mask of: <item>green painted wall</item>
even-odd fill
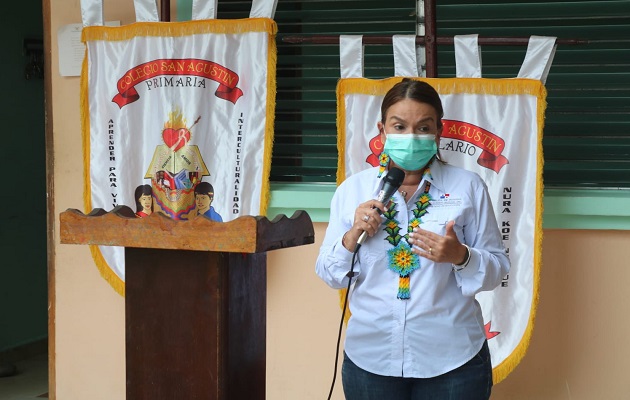
[[[0,326],[0,352],[47,337],[47,296],[45,151],[44,122],[44,80],[36,77],[25,79],[25,68],[32,58],[24,53],[24,39],[42,39],[43,26],[41,0],[23,0],[19,2],[3,2],[2,22],[0,26],[0,86],[0,122],[2,126],[0,152],[2,159],[2,201],[3,209],[0,215]]]

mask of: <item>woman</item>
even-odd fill
[[[153,211],[153,207],[152,186],[145,184],[137,187],[135,190],[134,198],[136,203],[136,216],[141,218],[149,216]]]
[[[344,391],[347,400],[391,399],[472,400],[489,398],[492,385],[492,370],[480,306],[474,298],[475,293],[494,289],[508,272],[509,264],[485,184],[478,175],[442,162],[436,155],[442,129],[443,108],[438,93],[425,82],[406,79],[395,85],[386,95],[381,106],[381,121],[377,124],[384,146],[380,168],[372,168],[353,175],[340,185],[332,200],[330,221],[316,265],[317,274],[333,289],[347,288],[352,253],[360,235],[365,231],[369,237],[358,251],[349,306],[351,315],[347,328],[342,376]],[[396,166],[405,172],[404,181],[387,207],[374,199],[382,186],[380,172]]]

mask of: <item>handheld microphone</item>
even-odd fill
[[[402,184],[404,179],[405,175],[404,171],[400,169],[395,167],[391,167],[386,175],[383,179],[383,186],[378,195],[376,200],[386,205],[394,194]],[[357,242],[358,246],[362,245],[368,237],[368,233],[364,231],[360,236]],[[381,212],[379,208],[379,215]]]

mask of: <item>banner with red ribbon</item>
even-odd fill
[[[108,211],[118,206],[128,206],[141,218],[159,212],[175,219],[190,219],[204,216],[213,220],[226,222],[244,215],[265,215],[269,197],[269,177],[274,123],[276,72],[275,22],[269,18],[249,18],[236,20],[203,19],[171,23],[141,22],[119,27],[96,25],[84,27],[83,40],[88,48],[82,74],[82,109],[85,164],[85,210],[100,208]],[[91,248],[94,258],[103,275],[118,292],[124,293],[124,254],[121,248],[100,246]]]
[[[477,298],[483,310],[486,333],[492,356],[495,383],[506,377],[524,355],[532,329],[537,296],[540,258],[542,214],[542,132],[546,102],[546,90],[540,80],[522,79],[449,78],[445,79],[414,78],[426,81],[434,87],[440,95],[444,107],[443,127],[439,148],[440,158],[448,163],[473,171],[482,177],[488,187],[503,240],[511,260],[512,268],[499,287],[492,291],[478,294]],[[379,157],[384,147],[377,128],[382,100],[387,91],[402,79],[398,77],[380,80],[352,77],[340,79],[337,87],[339,164],[337,180],[339,184],[347,177],[364,169],[379,165]]]
[[[162,87],[182,87],[188,85],[205,87],[205,78],[220,83],[215,93],[216,97],[235,103],[244,93],[236,86],[240,80],[238,74],[219,64],[211,61],[199,59],[156,59],[131,68],[118,80],[117,86],[118,92],[112,101],[116,103],[120,108],[139,99],[135,86],[145,82],[148,89]],[[192,81],[192,77],[201,79]]]

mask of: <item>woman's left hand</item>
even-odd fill
[[[455,223],[454,221],[449,221],[446,226],[446,233],[444,237],[440,235],[417,227],[409,235],[409,242],[412,246],[412,251],[420,256],[435,262],[443,262],[455,264],[463,264],[467,255],[467,250],[465,246],[460,243],[453,228]]]

